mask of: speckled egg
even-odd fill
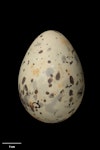
[[[71,44],[65,36],[61,33],[57,31],[52,30],[48,30],[40,34],[32,43],[26,53],[24,57],[19,71],[18,82],[18,88],[20,97],[22,104],[26,110],[31,116],[40,121],[47,123],[56,123],[61,122],[67,119],[74,114],[80,105],[82,101],[85,86],[84,81],[84,76],[81,64],[78,56],[75,50]]]

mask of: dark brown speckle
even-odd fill
[[[44,99],[44,102],[46,102],[46,99]]]
[[[73,84],[74,84],[74,80],[72,76],[70,76],[70,83]]]
[[[40,37],[43,37],[43,35],[40,35]]]
[[[69,96],[72,96],[73,94],[73,90],[70,90],[69,92]]]
[[[52,98],[54,97],[54,93],[51,93],[49,97]]]
[[[49,84],[49,87],[52,87],[52,84]]]
[[[65,92],[64,91],[64,89],[59,92],[61,93]]]
[[[26,79],[26,77],[23,77],[22,82],[22,84],[24,84]]]
[[[51,77],[53,77],[53,74],[50,74]]]
[[[59,80],[60,78],[60,73],[59,71],[56,75],[56,80]]]
[[[72,84],[70,85],[66,85],[65,89],[66,88],[70,88],[72,85]]]
[[[31,79],[31,82],[33,82],[33,79]]]
[[[40,50],[39,53],[42,53],[43,51],[44,50]]]
[[[25,85],[24,87],[27,92],[28,90],[28,88],[26,84]]]
[[[48,81],[49,85],[53,80],[52,78],[49,78]]]
[[[72,102],[73,101],[73,97],[70,97],[69,102]]]
[[[38,92],[38,90],[34,90],[36,91],[33,93],[37,94]]]
[[[70,63],[70,66],[73,62],[72,60]]]
[[[79,96],[81,96],[83,92],[83,88],[79,89],[79,90],[77,94]]]
[[[46,91],[46,95],[49,95],[49,93],[50,92]]]
[[[67,68],[65,71],[68,72]]]
[[[51,63],[50,59],[49,61],[48,59],[48,63]]]

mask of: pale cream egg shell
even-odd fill
[[[83,97],[85,85],[84,80],[84,76],[81,64],[78,56],[76,52],[71,44],[65,36],[59,32],[54,30],[49,30],[40,34],[32,43],[26,53],[23,60],[19,71],[18,82],[18,88],[21,101],[27,112],[32,116],[38,120],[47,123],[55,123],[60,122],[67,119],[73,114],[74,114],[80,105]]]

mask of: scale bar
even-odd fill
[[[2,144],[23,144],[20,142],[2,142]]]

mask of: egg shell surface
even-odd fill
[[[32,43],[28,49],[23,59],[22,63],[20,67],[18,78],[18,88],[20,97],[22,104],[26,110],[31,116],[40,121],[47,123],[56,123],[61,122],[67,119],[74,114],[80,105],[81,104],[84,92],[85,85],[84,80],[84,76],[80,60],[75,50],[67,38],[61,33],[57,31],[53,30],[49,30],[40,34]]]

